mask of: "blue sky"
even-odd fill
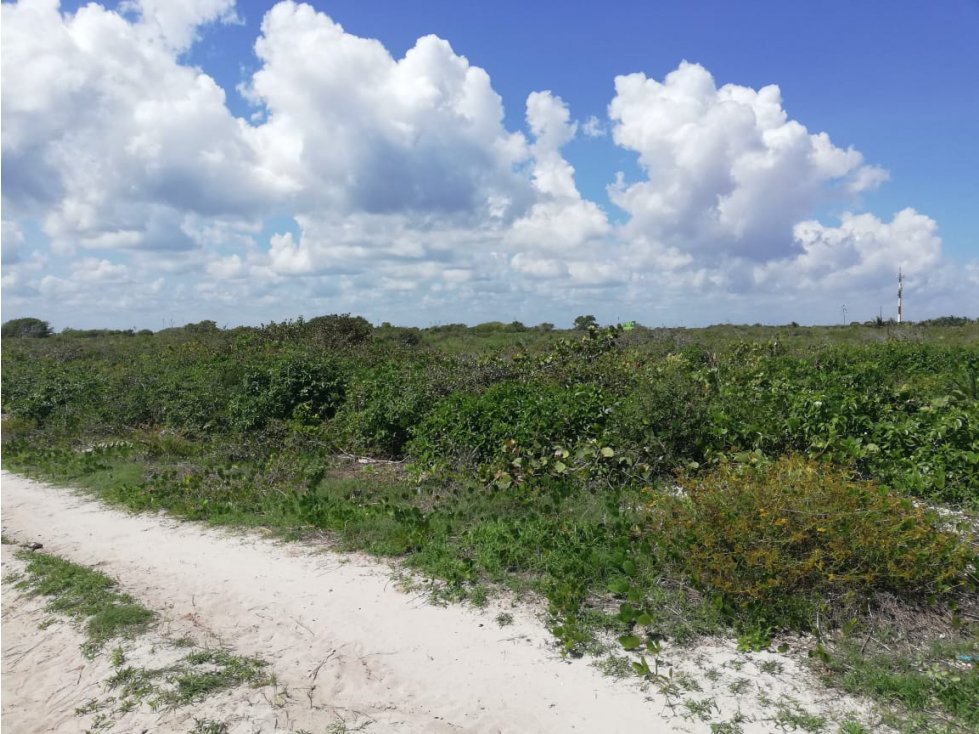
[[[3,4],[3,319],[34,314],[61,326],[159,326],[209,318],[231,325],[349,310],[379,322],[422,324],[499,319],[568,324],[579,312],[664,326],[732,321],[832,323],[846,302],[851,319],[892,312],[895,269],[906,269],[909,316],[979,315],[979,144],[974,133],[979,112],[978,2],[622,2],[609,6],[561,3],[313,2],[313,7],[265,2],[139,0],[100,7],[36,0]]]

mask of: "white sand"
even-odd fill
[[[527,610],[515,611],[513,625],[499,627],[492,612],[432,606],[394,588],[390,567],[366,558],[274,542],[253,533],[229,533],[155,516],[125,514],[78,495],[3,472],[2,479],[3,534],[19,542],[39,541],[46,551],[101,570],[119,580],[123,589],[163,616],[164,623],[126,656],[158,653],[163,640],[190,633],[200,644],[227,646],[239,654],[261,657],[271,663],[280,685],[274,689],[234,691],[188,710],[161,714],[139,710],[118,721],[114,731],[188,732],[196,717],[227,721],[232,732],[322,731],[342,720],[348,729],[375,732],[709,732],[711,725],[675,706],[672,710],[657,691],[605,677],[584,661],[565,662],[556,653],[548,632]],[[6,732],[83,732],[93,718],[75,716],[74,709],[100,694],[99,683],[110,671],[106,653],[89,662],[78,653],[79,634],[64,622],[39,630],[37,624],[47,619],[42,602],[19,595],[4,584],[3,607],[2,729]],[[769,699],[787,693],[806,703],[828,697],[811,685],[811,678],[785,658],[787,682],[763,686],[758,677],[758,656],[741,656],[751,664],[736,671],[726,663],[738,656],[728,647],[711,647],[687,660],[696,669],[715,667],[736,676],[753,676],[752,691],[767,687]],[[726,715],[740,708],[755,721],[742,724],[745,732],[776,731],[771,710],[761,711],[753,696],[727,696],[708,691],[691,695],[696,699],[713,694]],[[5,572],[18,564],[4,545]],[[859,706],[831,693],[834,706]]]

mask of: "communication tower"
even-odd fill
[[[903,274],[901,269],[899,268],[897,298],[897,322],[902,323],[903,307]]]

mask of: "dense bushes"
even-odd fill
[[[971,529],[954,536],[927,506],[941,500],[979,509],[979,347],[899,342],[840,347],[806,341],[789,348],[775,338],[744,342],[742,326],[704,330],[528,330],[516,323],[404,330],[342,315],[224,331],[208,321],[151,334],[76,333],[4,341],[2,382],[4,466],[98,488],[104,498],[138,509],[159,509],[210,522],[275,526],[291,534],[310,528],[327,530],[349,547],[405,556],[408,563],[440,580],[439,593],[477,596],[486,579],[533,589],[547,599],[554,635],[570,655],[588,649],[596,626],[617,636],[628,650],[653,649],[660,639],[681,640],[735,626],[749,645],[765,645],[775,629],[859,629],[861,655],[879,616],[899,606],[901,616],[955,607],[958,621],[976,613],[976,542]],[[403,462],[352,462],[349,452],[407,460]]]
[[[345,380],[339,367],[334,361],[302,354],[287,354],[276,358],[250,364],[245,369],[241,387],[231,398],[229,408],[231,425],[240,430],[249,430],[263,427],[273,420],[296,420],[304,424],[331,417],[342,402],[345,394]]]
[[[735,349],[729,358],[701,373],[714,387],[708,441],[715,451],[730,452],[756,449],[771,457],[793,451],[827,459],[841,465],[855,465],[866,478],[876,478],[892,486],[917,494],[958,503],[977,503],[979,493],[979,401],[958,386],[976,358],[975,349],[954,349],[925,344],[895,343],[871,347],[822,349],[805,356],[766,354],[761,345]]]
[[[18,337],[33,338],[46,338],[53,332],[49,323],[40,319],[28,317],[11,320],[4,322],[0,328],[0,335],[4,338],[14,338]]]
[[[418,427],[408,450],[414,459],[425,466],[445,466],[460,465],[471,467],[500,462],[515,447],[525,450],[539,450],[559,444],[573,444],[601,434],[610,411],[609,399],[600,387],[588,383],[568,387],[546,382],[521,382],[507,381],[491,387],[481,393],[454,393],[439,403]]]
[[[35,421],[39,430],[79,436],[102,436],[159,425],[192,436],[261,430],[279,421],[315,425],[332,445],[390,458],[409,454],[419,466],[486,465],[491,475],[504,459],[576,447],[591,440],[645,465],[654,477],[694,463],[704,466],[744,451],[759,451],[770,459],[791,451],[855,468],[860,475],[917,495],[964,504],[979,504],[979,355],[976,348],[899,342],[856,347],[825,347],[788,350],[776,339],[722,347],[660,339],[634,344],[622,331],[590,329],[571,338],[556,336],[537,351],[512,346],[490,356],[450,356],[388,338],[391,326],[376,338],[364,319],[341,315],[226,331],[207,321],[147,336],[115,335],[8,340],[3,355],[3,409],[7,414]]]
[[[374,367],[370,367],[357,371],[349,388],[347,399],[334,424],[340,442],[346,449],[389,457],[402,457],[406,445],[416,427],[446,389],[439,381],[439,372],[433,364],[415,364],[390,361]]]
[[[911,502],[910,494],[979,508],[979,401],[975,385],[979,348],[907,343],[787,349],[775,339],[729,344],[695,343],[689,334],[645,340],[615,329],[544,335],[536,345],[513,340],[531,335],[513,325],[481,329],[505,346],[490,354],[464,352],[476,334],[456,326],[437,331],[438,339],[460,339],[444,351],[426,346],[427,329],[404,341],[388,326],[373,332],[363,320],[341,316],[225,331],[206,321],[152,335],[63,336],[4,341],[3,368],[4,465],[102,486],[104,496],[137,509],[161,507],[192,518],[330,530],[354,547],[401,555],[461,593],[489,578],[532,587],[546,597],[564,650],[578,653],[588,641],[586,618],[621,633],[689,637],[724,625],[797,629],[862,613],[882,594],[915,602],[960,601],[976,574],[974,550],[939,527],[935,516]],[[351,452],[407,460],[407,475],[399,462],[356,463],[334,456]],[[619,597],[618,613],[609,612],[609,593]]]
[[[86,408],[90,409],[101,392],[97,373],[76,369],[69,363],[42,357],[27,363],[12,365],[5,360],[3,372],[3,401],[4,413],[34,420],[52,428],[65,430],[78,428],[79,416]],[[5,351],[9,353],[10,347],[6,346]]]
[[[655,471],[664,473],[673,467],[703,460],[705,451],[714,439],[709,429],[711,398],[710,387],[695,375],[688,360],[682,357],[672,357],[649,369],[637,379],[633,388],[624,398],[611,417],[608,443],[632,451]]]

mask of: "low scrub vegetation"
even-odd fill
[[[292,535],[326,530],[344,545],[402,558],[435,579],[433,589],[441,596],[485,600],[487,584],[502,584],[546,598],[556,639],[567,654],[601,649],[609,634],[635,652],[733,627],[747,648],[762,647],[779,631],[813,631],[825,644],[828,671],[844,669],[830,642],[896,602],[909,618],[937,620],[924,636],[943,634],[976,653],[977,565],[974,513],[979,509],[979,330],[973,322],[947,319],[919,327],[713,327],[704,330],[599,328],[589,321],[568,332],[513,323],[404,329],[343,315],[225,331],[208,321],[162,332],[3,338],[3,460],[6,467],[87,485],[109,500],[215,522],[270,526]],[[946,706],[953,720],[972,720]]]
[[[841,609],[865,606],[882,593],[898,595],[909,601],[945,597],[959,590],[973,588],[971,574],[977,556],[956,531],[943,529],[939,515],[872,482],[851,479],[850,472],[795,455],[757,464],[726,463],[701,476],[679,475],[683,495],[654,501],[650,531],[657,546],[673,558],[699,588],[719,595],[731,608],[777,626],[804,625],[816,619],[816,609],[839,617]]]

